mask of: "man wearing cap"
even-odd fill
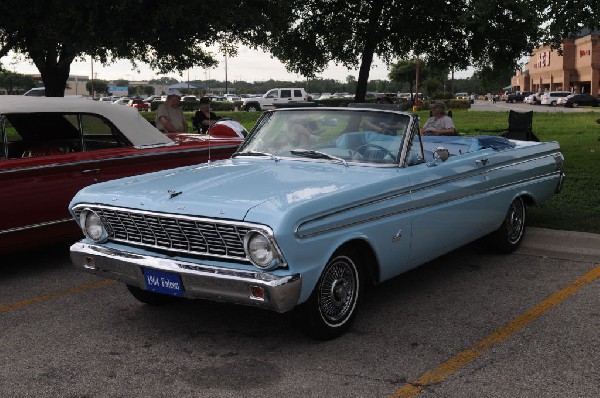
[[[178,93],[173,93],[168,95],[166,101],[157,108],[157,116],[155,124],[157,129],[164,133],[188,133],[188,126],[183,113],[180,102],[182,96]]]
[[[200,99],[199,110],[195,114],[192,120],[194,129],[201,133],[206,133],[211,125],[221,118],[214,113],[210,111],[210,97],[203,97]]]
[[[452,118],[446,115],[446,108],[444,103],[439,102],[430,105],[430,108],[432,115],[426,122],[420,132],[424,135],[456,135],[456,130]]]

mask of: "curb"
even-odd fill
[[[581,232],[556,230],[541,228],[535,228],[529,227],[523,241],[516,253],[574,260],[591,261],[600,263],[600,234]]]

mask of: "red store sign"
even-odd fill
[[[579,50],[579,56],[581,57],[586,56],[590,56],[591,54],[591,50],[587,49],[589,50]]]

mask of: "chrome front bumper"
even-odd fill
[[[199,298],[260,307],[280,312],[287,312],[296,306],[300,295],[302,283],[300,273],[288,276],[278,276],[256,270],[251,271],[218,267],[189,262],[137,254],[113,249],[99,245],[80,242],[71,245],[70,251],[72,263],[86,271],[105,278],[114,279],[146,290],[143,268],[155,269],[180,274],[184,288],[184,297],[191,298]],[[251,293],[257,288],[262,289],[264,293],[263,297],[256,297]]]

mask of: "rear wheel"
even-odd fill
[[[127,288],[132,295],[139,301],[146,304],[155,306],[159,306],[169,304],[173,302],[178,299],[176,297],[157,293],[151,292],[131,285],[127,285]]]
[[[362,274],[358,262],[359,257],[354,250],[348,248],[336,252],[325,267],[314,290],[308,300],[296,309],[296,321],[301,330],[308,335],[316,339],[327,340],[340,336],[349,328],[354,318],[359,300],[362,294]]]
[[[571,105],[574,107],[578,107],[579,105],[579,103],[575,102]]]
[[[504,220],[500,228],[488,236],[488,241],[493,249],[501,253],[510,253],[516,250],[520,245],[523,239],[525,233],[526,207],[522,197],[518,197],[511,203]]]

